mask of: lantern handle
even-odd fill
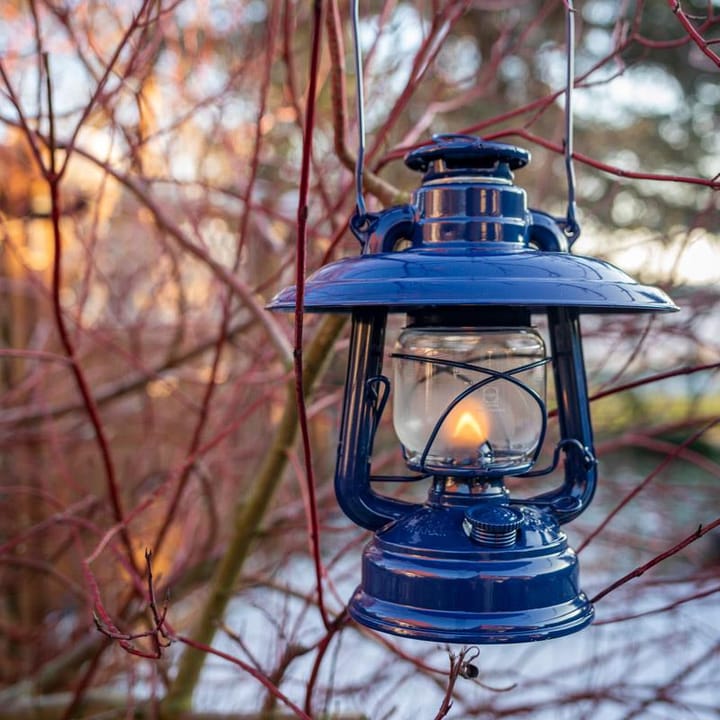
[[[574,146],[573,107],[573,99],[575,68],[575,16],[576,10],[572,0],[565,0],[566,22],[566,81],[564,118],[565,122],[563,148],[567,189],[567,202],[566,217],[563,222],[563,229],[570,246],[580,237],[581,230],[577,217],[576,188],[576,180],[573,162]]]
[[[356,107],[358,127],[358,146],[355,167],[356,214],[362,221],[367,215],[363,192],[363,180],[366,133],[365,124],[362,53],[360,45],[359,28],[359,0],[351,0],[351,11],[356,91]]]

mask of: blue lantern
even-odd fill
[[[579,322],[580,313],[631,313],[672,311],[678,309],[660,289],[641,285],[605,261],[572,255],[564,231],[553,217],[527,208],[525,191],[513,184],[513,171],[527,165],[530,153],[520,148],[460,135],[439,136],[406,157],[407,167],[425,173],[411,203],[353,220],[352,230],[362,243],[362,255],[327,264],[306,280],[305,308],[308,312],[352,313],[349,359],[335,481],[338,504],[353,522],[376,533],[364,551],[361,584],[348,604],[353,619],[376,630],[417,639],[458,643],[524,642],[562,636],[589,625],[594,609],[580,588],[577,559],[560,527],[586,510],[594,495],[597,475]],[[373,438],[390,394],[393,402],[393,421],[411,477],[391,478],[371,474]],[[553,470],[564,452],[564,481],[557,489],[526,499],[511,498],[502,478],[546,474]],[[545,388],[548,364],[552,369],[557,396],[560,438],[551,468],[534,469],[548,427]],[[374,491],[375,481],[429,479],[428,501],[421,505],[399,501]],[[387,313],[404,313],[408,319],[393,352],[393,379],[383,372],[384,336]],[[268,307],[288,311],[296,307],[295,287],[281,291]],[[551,353],[530,322],[535,313],[546,313]]]

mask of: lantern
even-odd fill
[[[585,627],[593,618],[593,607],[580,588],[577,558],[560,527],[586,510],[594,495],[597,474],[579,323],[580,313],[628,313],[672,311],[678,309],[660,289],[642,285],[605,261],[570,254],[566,235],[552,216],[527,208],[525,191],[513,184],[513,172],[529,162],[527,150],[463,135],[445,135],[406,156],[407,167],[425,173],[411,203],[353,219],[352,230],[362,243],[362,255],[327,264],[305,282],[305,311],[352,314],[352,328],[335,481],[338,504],[353,522],[376,533],[363,553],[362,580],[348,606],[354,620],[376,630],[417,639],[465,643],[523,642],[561,636]],[[371,460],[374,434],[391,395],[394,427],[412,476],[398,479],[372,475]],[[552,471],[564,452],[564,481],[556,489],[525,499],[511,498],[503,479],[512,476],[528,478]],[[547,428],[546,374],[551,367],[556,391],[560,437],[550,469],[536,469]],[[430,489],[425,504],[407,503],[376,492],[373,483],[389,479],[426,480]],[[382,368],[387,313],[404,313],[407,322],[392,352],[392,376]],[[295,287],[281,291],[268,307],[286,311],[295,309]],[[532,325],[532,314],[546,314],[549,349]]]

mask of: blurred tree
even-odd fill
[[[482,717],[717,717],[718,636],[710,613],[717,608],[717,478],[720,474],[718,172],[718,4],[699,0],[655,4],[590,0],[578,3],[575,152],[583,236],[577,245],[667,288],[685,310],[663,323],[626,318],[585,323],[603,470],[599,500],[575,528],[588,584],[599,599],[597,624],[572,645],[559,641],[527,649],[488,648],[477,659],[482,683],[463,680],[457,652],[446,670],[445,649],[376,636],[350,624],[343,609],[357,575],[362,536],[339,516],[330,481],[342,385],[343,321],[306,319],[303,355],[321,549],[310,542],[313,495],[295,443],[300,423],[295,395],[292,325],[262,309],[276,289],[293,282],[303,199],[298,193],[304,154],[311,153],[306,270],[357,249],[346,230],[352,210],[356,135],[348,3],[344,0],[136,0],[126,3],[29,0],[0,6],[0,275],[1,478],[0,483],[0,718],[144,714],[206,711],[253,716]],[[562,215],[567,198],[562,154],[565,3],[561,0],[374,0],[360,4],[369,132],[366,189],[371,208],[401,201],[418,181],[397,160],[433,132],[472,132],[529,146],[535,160],[518,179],[535,206]],[[659,569],[604,596],[602,588],[673,547]],[[392,467],[400,462],[389,430],[377,443],[377,464]],[[659,659],[681,645],[668,668]],[[313,66],[313,37],[321,50]]]

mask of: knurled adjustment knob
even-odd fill
[[[481,505],[466,510],[463,526],[466,533],[472,540],[487,547],[505,548],[513,546],[517,539],[517,532],[523,522],[523,516],[520,510],[504,505],[493,505],[489,506]]]

